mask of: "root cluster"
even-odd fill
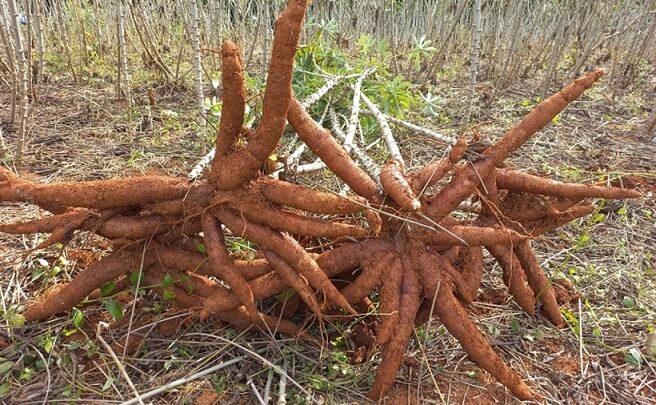
[[[406,173],[403,162],[393,158],[380,170],[380,185],[356,164],[332,135],[312,118],[293,94],[291,84],[293,64],[307,1],[291,0],[277,21],[261,122],[253,131],[244,130],[245,91],[239,50],[232,42],[222,45],[224,101],[215,157],[204,179],[191,183],[183,179],[149,176],[89,182],[37,184],[0,168],[0,202],[28,202],[51,212],[51,216],[25,223],[0,225],[0,232],[21,234],[50,233],[50,238],[39,247],[68,240],[77,232],[91,232],[111,240],[114,251],[77,274],[72,281],[28,307],[23,316],[32,323],[70,310],[104,284],[140,267],[148,285],[160,285],[168,273],[176,282],[158,291],[167,290],[179,307],[196,309],[200,318],[216,317],[239,328],[257,327],[316,341],[296,323],[261,313],[258,302],[286,290],[294,291],[298,303],[319,319],[336,312],[349,317],[368,307],[370,292],[378,290],[376,339],[383,356],[369,397],[380,400],[395,379],[414,327],[431,317],[439,319],[473,360],[521,399],[534,398],[530,388],[500,358],[467,314],[467,305],[476,299],[483,270],[483,248],[489,252],[503,269],[503,282],[523,311],[533,316],[538,306],[557,328],[564,325],[550,282],[540,267],[530,244],[538,237],[594,210],[586,198],[620,199],[638,197],[639,193],[627,189],[556,182],[505,167],[505,159],[603,75],[601,71],[590,72],[541,103],[492,146],[471,158],[465,138],[459,139],[447,156],[416,173]],[[276,148],[288,121],[300,138],[355,195],[346,197],[272,179],[259,171]],[[251,261],[232,255],[226,246],[225,235],[241,237],[257,245],[258,257]],[[481,209],[475,219],[457,220],[452,214],[466,201],[480,201]],[[308,238],[320,238],[329,249],[317,254],[306,249]],[[346,286],[337,287],[331,278],[358,271]],[[195,250],[199,242],[206,246],[206,255]]]

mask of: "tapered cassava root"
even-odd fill
[[[602,76],[599,70],[586,75],[538,105],[495,144],[472,159],[464,137],[454,144],[448,154],[414,173],[406,173],[398,150],[380,172],[380,179],[372,179],[326,129],[319,125],[293,96],[291,85],[294,58],[307,4],[305,0],[291,0],[277,22],[261,120],[254,133],[243,129],[246,96],[239,48],[230,42],[222,45],[224,101],[214,160],[205,178],[192,183],[176,178],[149,176],[97,181],[42,184],[26,180],[0,167],[0,202],[29,202],[51,213],[26,223],[0,224],[0,232],[18,234],[51,233],[50,240],[66,241],[77,232],[95,233],[109,240],[115,246],[110,253],[77,273],[71,282],[29,305],[23,316],[33,323],[70,310],[108,281],[125,279],[129,272],[142,271],[145,282],[157,292],[173,292],[175,305],[195,311],[202,319],[213,317],[243,329],[251,327],[270,333],[278,332],[312,340],[313,336],[290,321],[262,313],[263,301],[287,290],[310,309],[305,312],[322,322],[327,314],[356,315],[373,291],[377,291],[376,341],[382,348],[382,358],[369,398],[382,399],[402,365],[404,352],[415,326],[432,317],[440,320],[475,362],[521,399],[534,398],[530,389],[496,353],[466,312],[467,305],[476,300],[484,269],[483,248],[499,263],[511,296],[527,314],[544,313],[556,327],[565,325],[547,275],[542,271],[531,247],[532,239],[590,213],[594,207],[585,198],[638,198],[636,191],[601,186],[563,183],[505,168],[505,159]],[[342,196],[267,177],[258,171],[276,148],[288,122],[313,153],[356,195]],[[241,238],[256,244],[256,258],[249,261],[231,254],[225,238]],[[467,200],[480,200],[484,208],[476,219],[456,220],[452,213]],[[167,272],[176,284],[164,286]],[[332,279],[352,280],[337,287]],[[318,253],[315,246],[328,246]]]

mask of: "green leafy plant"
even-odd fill
[[[427,39],[425,35],[423,35],[418,38],[413,34],[412,43],[412,48],[408,52],[408,56],[407,58],[410,65],[417,71],[421,69],[422,62],[426,59],[430,58],[433,54],[437,52],[437,48],[432,45],[432,41]]]
[[[85,322],[85,318],[83,312],[77,308],[75,308],[77,307],[73,308],[71,316],[73,325],[77,328],[80,329],[84,326]]]
[[[6,310],[0,309],[0,315],[4,321],[8,323],[11,328],[19,328],[24,326],[25,322],[25,318],[21,313],[23,308],[15,304],[6,308]]]
[[[375,102],[379,105],[382,111],[388,114],[399,117],[403,116],[404,112],[410,110],[415,102],[415,98],[410,90],[412,84],[401,76],[397,75],[391,80],[380,80],[370,85],[366,86],[364,92]]]
[[[643,357],[641,353],[637,348],[633,347],[632,347],[624,354],[624,358],[627,364],[629,364],[637,368],[640,368],[643,362]]]
[[[114,320],[120,320],[124,317],[124,313],[122,305],[114,299],[109,299],[105,300],[104,305],[105,308]]]
[[[440,115],[439,114],[445,101],[442,97],[432,94],[430,90],[425,93],[419,92],[422,104],[422,113],[434,116]]]

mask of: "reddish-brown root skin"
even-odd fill
[[[525,271],[527,280],[536,297],[540,300],[543,309],[550,321],[557,327],[561,328],[565,326],[565,322],[556,299],[554,291],[548,279],[540,267],[538,262],[532,250],[528,241],[524,241],[514,246],[514,252],[518,259],[520,264]]]
[[[555,116],[559,113],[570,103],[580,97],[584,91],[592,86],[594,82],[604,75],[602,70],[596,70],[578,79],[564,88],[560,91],[540,103],[515,126],[505,133],[501,140],[491,147],[486,150],[484,154],[491,157],[498,167],[506,160],[508,156],[519,148],[523,144],[534,134],[552,121]]]
[[[392,259],[391,254],[383,252],[380,254],[369,258],[364,261],[362,265],[362,270],[358,276],[351,283],[341,290],[342,295],[351,303],[355,304],[366,298],[369,293],[380,283],[382,276]]]
[[[535,301],[533,292],[527,284],[525,272],[513,251],[503,246],[496,245],[486,247],[489,252],[493,255],[503,270],[503,280],[515,300],[524,311],[531,316],[535,314]]]
[[[450,161],[454,164],[461,160],[467,150],[468,146],[467,139],[462,135],[456,142],[453,146],[449,153],[448,157]]]
[[[196,310],[202,307],[203,302],[201,297],[195,295],[189,294],[183,289],[176,286],[162,287],[162,283],[164,275],[165,274],[160,271],[151,268],[145,270],[143,275],[144,281],[146,284],[154,286],[154,290],[160,295],[164,294],[165,289],[171,293],[172,293],[172,299],[176,306],[182,309],[192,309]]]
[[[572,207],[565,207],[560,201],[564,200],[526,193],[518,192],[501,191],[500,196],[496,205],[498,209],[507,220],[522,222],[541,219],[547,217],[556,217],[567,214],[564,211]],[[486,212],[485,215],[491,217],[496,217],[493,213]],[[552,200],[559,200],[556,207]]]
[[[171,229],[164,233],[156,236],[157,241],[164,244],[172,244],[189,235],[193,235],[200,232],[202,229],[199,217],[187,217],[175,224]]]
[[[298,326],[292,322],[267,315],[259,313],[254,317],[247,313],[244,307],[227,310],[214,314],[220,319],[231,324],[240,329],[244,330],[254,326],[262,331],[266,333],[282,333],[318,344],[317,339],[307,334]],[[189,293],[176,285],[167,287],[166,290],[173,293],[173,299],[176,304],[182,308],[193,309],[201,308],[203,304],[202,298],[207,298],[212,296],[217,288],[216,284],[207,280],[192,276],[191,280],[187,279],[193,286],[193,291],[196,295]],[[155,288],[161,295],[165,291],[161,284],[167,271],[163,269],[159,269],[152,267],[143,272],[146,283],[156,286]],[[169,272],[178,280],[182,279],[181,275],[175,272]]]
[[[441,255],[453,265],[455,266],[456,261],[458,258],[462,249],[461,247],[456,245],[457,246],[451,246],[447,249],[443,251],[440,252]]]
[[[602,186],[560,182],[516,171],[501,169],[496,169],[496,181],[499,188],[508,190],[560,197],[565,198],[599,198],[614,199],[637,198],[643,196],[640,192],[633,190],[614,187],[606,187]]]
[[[344,149],[332,136],[329,131],[323,128],[307,113],[298,100],[293,99],[290,104],[288,115],[289,122],[302,140],[327,166],[337,176],[341,179],[357,194],[368,199],[374,198],[380,193],[375,183],[348,155]]]
[[[441,231],[435,232],[424,230],[418,231],[419,237],[428,244],[442,246],[454,245],[467,246],[479,246],[497,244],[507,245],[513,243],[526,239],[526,236],[507,228],[500,228],[456,225],[447,228],[448,232]]]
[[[158,244],[154,246],[153,255],[156,261],[168,267],[173,267],[182,271],[192,273],[197,273],[205,275],[215,275],[214,271],[209,263],[206,256],[200,253],[174,247]],[[264,259],[257,259],[250,261],[242,260],[233,258],[233,264],[242,274],[245,279],[249,281],[255,279],[271,272],[272,268],[268,262]]]
[[[167,232],[174,226],[174,222],[170,222],[164,217],[157,215],[131,216],[126,216],[116,215],[104,222],[96,231],[96,233],[109,239],[121,239],[125,238],[134,240],[139,239],[143,239]]]
[[[391,161],[381,171],[381,184],[396,206],[385,206],[380,189],[323,127],[313,120],[293,95],[291,84],[294,58],[308,1],[291,0],[276,24],[272,59],[264,99],[263,118],[255,132],[243,129],[245,94],[239,49],[229,42],[222,47],[225,102],[216,146],[217,152],[209,178],[190,185],[186,180],[154,176],[88,182],[43,184],[22,180],[0,167],[0,201],[26,201],[59,215],[23,224],[0,225],[0,231],[51,233],[48,243],[67,239],[77,228],[106,236],[115,248],[125,246],[80,272],[71,282],[27,309],[23,315],[30,322],[69,310],[103,284],[142,266],[145,282],[159,292],[173,291],[175,305],[199,311],[201,320],[211,315],[244,329],[255,326],[266,333],[280,332],[317,342],[293,322],[259,313],[256,302],[291,288],[319,318],[328,308],[320,304],[317,294],[354,316],[356,303],[369,311],[367,296],[379,284],[381,322],[376,339],[383,346],[383,358],[369,397],[380,400],[397,375],[415,323],[422,322],[434,301],[436,314],[469,355],[522,400],[534,397],[518,375],[505,365],[470,319],[453,292],[466,304],[474,299],[481,280],[483,257],[479,246],[486,245],[504,268],[504,280],[523,310],[532,315],[537,295],[551,321],[560,327],[564,324],[552,289],[526,238],[541,234],[590,212],[592,207],[580,202],[583,197],[628,198],[640,196],[632,190],[560,183],[500,168],[504,160],[602,75],[598,70],[580,79],[543,102],[477,160],[455,167],[468,148],[462,137],[443,160],[427,166],[407,182],[401,162]],[[315,154],[360,197],[349,199],[262,177],[251,182],[274,151],[285,129],[286,119]],[[397,221],[379,217],[367,204],[382,205],[383,211],[418,211],[421,207],[429,218],[447,227],[450,232],[421,233],[408,221],[400,227]],[[228,255],[220,220],[235,234],[255,243],[267,258],[245,263]],[[342,246],[321,255],[311,253],[285,232],[305,237],[326,237],[334,247],[345,239],[377,236],[382,229],[382,236]],[[481,198],[484,211],[472,227],[448,217],[467,197]],[[370,230],[343,222],[329,222],[285,210],[298,209],[311,213],[347,215],[361,212],[370,223]],[[330,280],[330,276],[362,267],[361,273],[340,292]],[[454,168],[455,176],[434,196],[416,198]],[[530,201],[519,201],[520,209],[539,201],[540,208],[515,211],[510,200],[520,193],[532,193]],[[65,217],[72,206],[93,208],[78,217]],[[188,250],[203,240],[210,259]],[[162,282],[167,272],[175,278],[174,285],[164,287]],[[202,275],[216,275],[225,281],[229,288]],[[246,146],[235,146],[241,134]],[[146,252],[143,240],[150,241]]]
[[[496,181],[496,171],[492,171],[484,180],[483,184],[478,189],[478,194],[477,196],[481,203],[483,215],[494,216],[497,211],[498,201],[498,189]]]
[[[409,267],[409,259],[402,260],[404,265],[403,279],[400,292],[399,315],[398,325],[393,336],[383,348],[383,354],[373,385],[369,394],[369,398],[373,400],[378,400],[382,399],[386,391],[392,384],[402,364],[405,351],[413,332],[415,318],[420,302],[421,290],[417,276],[414,270]]]
[[[119,292],[123,291],[127,289],[131,286],[130,278],[123,276],[119,276],[115,281],[114,286],[110,294],[115,294]],[[88,299],[91,300],[95,300],[100,298],[103,296],[101,288],[97,288],[89,294]]]
[[[319,214],[351,214],[363,211],[366,205],[366,200],[359,197],[355,197],[345,198],[341,196],[329,193],[316,191],[296,184],[276,180],[264,177],[257,180],[258,187],[262,194],[272,202],[288,207],[300,209],[309,212]]]
[[[345,244],[334,249],[326,252],[317,257],[316,261],[319,266],[328,276],[332,276],[357,269],[367,257],[380,251],[388,250],[392,247],[390,243],[377,238],[373,238],[361,242]]]
[[[588,215],[594,212],[595,208],[592,204],[586,203],[582,203],[574,206],[561,214],[554,216],[546,216],[536,220],[524,221],[519,223],[508,221],[504,221],[504,225],[519,232],[525,233],[533,237],[537,237],[545,233],[556,229],[574,220]],[[489,222],[496,223],[496,218],[494,219],[489,219]]]
[[[431,198],[428,204],[424,206],[424,213],[432,218],[434,221],[439,222],[457,208],[459,204],[472,194],[475,189],[485,180],[483,180],[494,168],[494,161],[491,159],[483,159],[471,164],[469,164],[457,172],[451,181],[435,196]]]
[[[449,155],[438,161],[432,163],[426,166],[420,171],[412,176],[411,181],[412,190],[417,195],[422,194],[424,190],[438,183],[444,176],[448,172],[454,168],[456,163],[462,158],[467,148],[467,142],[465,138],[460,137],[449,153]]]
[[[57,314],[68,311],[80,302],[97,288],[132,269],[138,269],[141,259],[138,248],[134,248],[114,253],[92,264],[82,271],[67,284],[27,308],[23,315],[27,321],[36,321],[46,319]],[[150,266],[150,262],[146,260],[144,266]]]
[[[339,238],[344,237],[363,238],[369,235],[370,231],[361,227],[336,221],[327,221],[295,213],[274,208],[264,202],[248,201],[235,204],[235,208],[237,208],[249,219],[253,221],[270,227],[274,229],[284,231],[294,235],[301,235],[311,237]]]
[[[16,201],[29,202],[45,208],[52,207],[83,207],[101,209],[126,207],[183,197],[189,189],[189,184],[184,180],[174,178],[158,176],[143,176],[118,179],[81,182],[68,182],[41,184],[24,181],[17,181],[6,186],[0,187],[0,201]]]
[[[411,184],[412,190],[416,195],[420,195],[426,189],[438,183],[444,176],[447,173],[455,167],[448,157],[436,162],[431,163],[412,177]]]
[[[340,307],[349,313],[355,315],[355,311],[330,281],[326,275],[317,264],[297,242],[292,238],[274,231],[267,227],[249,222],[233,212],[222,210],[216,213],[219,219],[237,235],[242,235],[262,248],[273,251],[306,278],[314,288],[325,296],[328,301]]]
[[[215,275],[219,276],[227,283],[237,296],[245,307],[249,315],[254,319],[258,312],[253,293],[246,279],[233,264],[226,247],[223,233],[221,229],[221,224],[209,214],[204,214],[201,219],[203,232],[209,259]],[[205,305],[211,308],[211,297],[205,300]]]
[[[294,291],[289,289],[290,294],[286,296],[284,300],[278,303],[274,315],[278,315],[284,319],[290,319],[298,312],[302,305],[303,301],[298,294]]]
[[[321,317],[322,311],[321,306],[311,288],[305,279],[294,270],[288,263],[273,252],[264,252],[270,262],[274,267],[278,275],[284,280],[286,284],[293,288],[301,298],[305,302],[309,309],[317,315]]]
[[[307,0],[290,0],[286,8],[276,21],[271,57],[264,98],[262,119],[259,125],[247,146],[233,153],[224,160],[224,164],[217,166],[216,175],[218,189],[227,190],[236,188],[255,175],[265,161],[275,149],[284,131],[287,120],[287,114],[292,96],[292,89],[291,85],[294,59],[298,45],[302,22],[304,18],[307,5]]]
[[[399,257],[395,256],[383,276],[380,290],[379,309],[381,321],[377,331],[376,340],[379,345],[385,345],[392,337],[395,333],[399,318],[400,302],[400,292],[403,279],[403,268]]]
[[[442,279],[449,281],[462,301],[466,304],[470,304],[472,301],[480,284],[472,284],[476,280],[471,281],[464,278],[462,273],[455,269],[453,265],[445,258],[440,255],[434,255],[435,266],[439,269],[439,273],[443,275]],[[431,295],[425,297],[433,302],[435,295],[435,293],[431,291]]]
[[[438,287],[440,278],[438,274],[439,266],[435,262],[436,255],[431,254],[428,250],[427,246],[416,240],[412,240],[408,242],[406,257],[407,256],[412,268],[419,276],[419,277],[423,291],[423,296],[428,300],[432,302]]]
[[[0,224],[0,233],[19,234],[46,233],[52,232],[59,228],[66,227],[73,223],[80,223],[89,218],[100,217],[91,211],[84,209],[73,209],[68,212],[21,223],[5,224]]]
[[[372,239],[367,241],[345,245],[320,255],[316,260],[328,277],[347,271],[351,271],[359,267],[362,260],[373,250],[378,250],[389,245],[378,240]],[[201,255],[178,249],[158,246],[156,254],[157,260],[165,262],[182,270],[189,272],[197,271],[203,274],[212,275],[211,270]],[[249,284],[256,300],[266,299],[289,288],[280,276],[275,272],[271,271],[250,281]],[[233,292],[221,286],[214,293],[220,292],[215,302],[220,303],[214,308],[214,312],[228,311],[236,308],[240,305],[240,301]]]
[[[483,254],[481,247],[472,247],[470,248],[462,248],[458,253],[455,260],[450,261],[455,268],[459,271],[466,287],[457,291],[458,295],[465,304],[471,304],[476,298],[480,286],[484,268]],[[448,255],[441,255],[448,260]]]
[[[392,160],[383,166],[380,173],[380,179],[382,187],[389,196],[399,207],[403,211],[416,211],[421,208],[421,204],[405,177],[403,168],[401,162],[396,160]]]
[[[211,183],[216,177],[216,169],[222,162],[221,157],[227,155],[232,151],[236,141],[243,128],[246,99],[246,93],[244,85],[244,79],[240,51],[236,44],[227,41],[223,43],[221,50],[222,61],[221,80],[223,91],[223,104],[216,143],[216,150],[215,157],[210,178]]]
[[[505,364],[492,348],[486,339],[470,319],[467,313],[455,297],[450,288],[440,288],[438,291],[434,311],[446,328],[460,343],[462,347],[479,366],[488,372],[500,382],[511,390],[514,395],[523,400],[533,399],[533,394],[516,373]]]
[[[442,279],[449,282],[449,288],[455,288],[461,298],[467,303],[472,303],[471,290],[479,288],[477,283],[476,287],[466,283],[461,273],[457,271],[447,259],[438,253],[431,250],[419,240],[411,240],[408,245],[407,255],[412,266],[419,276],[423,290],[423,297],[432,304],[434,301]]]

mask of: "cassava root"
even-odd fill
[[[27,223],[0,224],[0,233],[52,233],[51,238],[63,240],[77,232],[95,233],[109,240],[115,248],[107,255],[77,273],[70,282],[29,305],[23,316],[34,323],[71,310],[108,281],[125,279],[126,272],[141,270],[156,292],[163,293],[162,281],[167,272],[196,286],[188,290],[182,281],[168,287],[175,294],[174,305],[195,311],[201,319],[215,317],[243,330],[252,326],[265,332],[276,331],[317,342],[311,333],[288,320],[261,313],[262,301],[290,289],[321,323],[330,311],[342,311],[341,316],[357,315],[356,306],[378,290],[376,341],[384,351],[369,398],[382,399],[398,373],[415,324],[425,322],[431,315],[440,320],[475,362],[522,400],[535,398],[530,389],[493,349],[469,316],[465,307],[477,298],[483,270],[483,246],[503,268],[503,278],[514,300],[529,315],[539,314],[536,301],[554,326],[564,326],[548,277],[540,267],[531,246],[535,238],[594,210],[587,198],[633,198],[641,195],[632,190],[557,182],[503,167],[507,158],[603,75],[600,70],[587,74],[544,101],[473,161],[461,161],[468,147],[464,137],[455,143],[447,156],[414,173],[406,173],[400,151],[396,149],[376,180],[370,177],[294,97],[291,86],[294,59],[308,1],[291,0],[277,21],[260,125],[248,137],[243,127],[246,95],[239,47],[227,41],[222,47],[224,100],[215,156],[206,178],[191,184],[184,179],[150,176],[95,181],[40,184],[0,168],[0,202],[27,202],[53,214]],[[287,122],[327,167],[357,195],[345,197],[269,178],[259,170],[279,144]],[[230,254],[225,237],[242,238],[256,245],[256,259],[248,261]],[[456,220],[452,213],[472,198],[481,198],[483,209],[475,220]],[[330,278],[359,271],[340,291]],[[319,254],[309,246],[331,246]],[[192,249],[204,244],[206,255]]]

